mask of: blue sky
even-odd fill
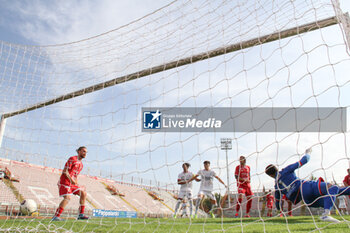
[[[182,162],[191,161],[194,172],[198,170],[205,159],[213,160],[212,166],[226,182],[225,156],[218,146],[221,137],[234,137],[234,147],[230,155],[230,167],[231,173],[236,165],[238,156],[242,154],[247,155],[252,168],[254,188],[272,184],[261,172],[268,163],[277,163],[282,166],[297,160],[307,147],[314,146],[315,159],[308,169],[300,172],[300,176],[307,177],[312,173],[330,178],[333,174],[339,181],[345,174],[345,169],[349,164],[347,146],[348,138],[346,134],[140,134],[140,107],[173,106],[228,106],[235,107],[258,106],[349,106],[347,77],[349,60],[339,26],[329,28],[242,51],[150,76],[19,116],[7,121],[4,142],[0,152],[9,158],[26,160],[32,162],[61,168],[68,156],[74,154],[74,149],[82,144],[87,145],[89,151],[85,169],[85,173],[109,175],[119,179],[121,174],[170,183],[175,183]],[[199,11],[192,12],[190,3],[177,10],[180,1],[157,12],[137,23],[122,26],[164,6],[171,1],[101,1],[97,3],[93,1],[0,1],[0,40],[4,41],[1,59],[7,70],[0,69],[6,76],[0,84],[12,95],[3,97],[2,110],[28,104],[65,93],[99,81],[105,80],[164,60],[183,56],[199,49],[214,47],[218,44],[230,42],[232,30],[221,29],[231,26],[222,9],[218,14],[210,14],[209,19],[219,18],[212,25],[200,25],[196,20],[198,33],[188,40],[185,35],[191,35],[185,20],[195,19],[195,14],[205,14],[219,5],[220,1],[203,1]],[[52,45],[82,40],[120,27],[120,29],[90,40],[63,46],[39,48],[30,46],[17,49],[16,45]],[[292,24],[296,22],[272,20],[260,27],[261,32],[272,30],[276,24]],[[249,26],[261,23],[257,15],[247,23],[233,28],[238,33],[246,30]],[[340,1],[343,12],[350,11],[350,2]],[[295,1],[295,14],[302,12],[301,1]],[[233,37],[237,40],[247,38],[255,32],[248,29],[245,37]],[[25,66],[18,57],[32,60],[31,65]],[[178,41],[186,41],[174,48],[167,47]],[[242,9],[234,9],[246,16],[250,11]],[[16,61],[14,73],[9,67],[12,60]],[[165,25],[156,32],[152,30],[158,25]],[[79,59],[90,54],[95,55],[88,59]],[[315,8],[317,0],[307,6]],[[156,41],[166,34],[168,39]],[[249,1],[250,9],[254,7],[253,1]],[[323,13],[333,11],[319,11],[322,19]],[[151,56],[155,52],[159,52],[159,56]],[[165,22],[177,19],[176,23]],[[182,25],[181,31],[175,25]],[[207,27],[209,31],[199,32]],[[217,35],[217,41],[211,35]],[[118,54],[130,54],[124,57]],[[43,74],[35,70],[42,69]],[[160,33],[153,35],[146,32]]]

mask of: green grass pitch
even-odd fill
[[[87,221],[68,220],[60,222],[52,222],[48,219],[4,219],[0,220],[0,232],[147,232],[158,232],[160,233],[167,232],[242,232],[308,232],[312,231],[319,232],[350,232],[350,215],[343,218],[336,216],[342,222],[338,224],[323,222],[318,220],[318,216],[313,217],[309,217],[270,218],[230,219],[232,218],[200,219],[191,220],[187,219],[158,219],[154,218],[136,219],[94,218]]]

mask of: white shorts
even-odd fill
[[[213,191],[201,190],[200,190],[198,194],[198,196],[201,195],[207,196],[208,197],[212,200],[216,200],[212,192]]]
[[[340,202],[339,204],[339,208],[347,208],[345,202]]]
[[[193,198],[192,193],[192,191],[182,191],[180,190],[178,197],[180,199],[184,199],[184,197],[188,197],[186,198],[189,199],[189,200]]]

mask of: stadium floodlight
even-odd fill
[[[227,184],[228,202],[229,208],[231,207],[230,198],[230,190],[229,173],[230,175],[229,171],[228,154],[228,150],[232,150],[232,139],[230,138],[221,138],[221,150],[225,150],[226,154],[226,160],[227,178]]]
[[[232,150],[232,139],[230,138],[221,138],[221,150],[227,150],[225,151],[229,150]]]

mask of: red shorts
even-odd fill
[[[79,186],[75,185],[70,185],[58,184],[59,190],[59,195],[60,197],[63,196],[75,194],[73,195],[78,195],[81,193],[78,191],[83,190],[83,188]]]
[[[238,193],[241,194],[245,194],[247,196],[252,196],[253,194],[251,190],[251,189],[250,185],[240,184],[238,187]]]
[[[268,202],[267,207],[268,209],[272,209],[273,208],[273,204],[269,204]]]

